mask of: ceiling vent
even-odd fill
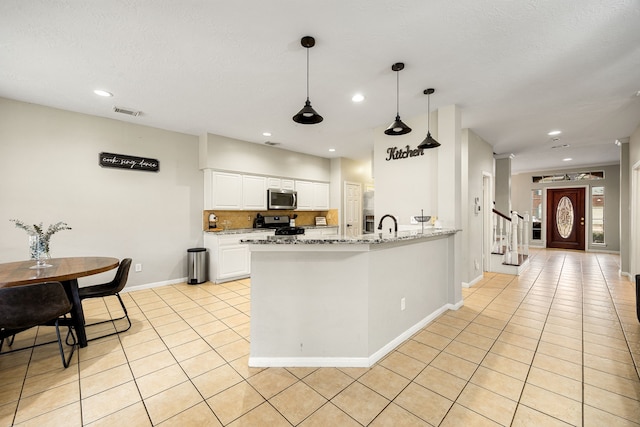
[[[119,107],[115,106],[114,105],[113,111],[117,113],[120,113],[136,117],[140,115],[141,113],[140,111],[136,111]]]
[[[268,141],[264,142],[265,145],[272,146],[276,146],[281,144],[277,142],[275,142]]]

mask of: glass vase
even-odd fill
[[[33,269],[38,268],[44,268],[51,267],[51,265],[47,264],[47,260],[51,258],[48,250],[48,246],[45,241],[41,240],[39,235],[35,234],[29,236],[29,246],[30,258],[36,260],[36,265],[29,267]]]

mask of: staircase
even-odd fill
[[[490,264],[490,271],[507,274],[518,275],[528,267],[529,263],[529,236],[530,224],[528,211],[522,216],[512,210],[510,217],[493,208],[493,228]]]

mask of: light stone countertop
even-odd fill
[[[461,230],[453,229],[441,229],[431,228],[423,232],[419,230],[404,231],[400,231],[396,234],[380,233],[365,234],[351,237],[342,235],[312,236],[308,237],[304,235],[290,236],[266,236],[262,238],[248,239],[240,240],[243,243],[266,245],[311,245],[336,244],[379,244],[422,239],[426,239],[454,234]]]

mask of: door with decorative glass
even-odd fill
[[[561,189],[547,189],[547,247],[552,248],[583,250],[585,249],[585,188],[563,188]]]

